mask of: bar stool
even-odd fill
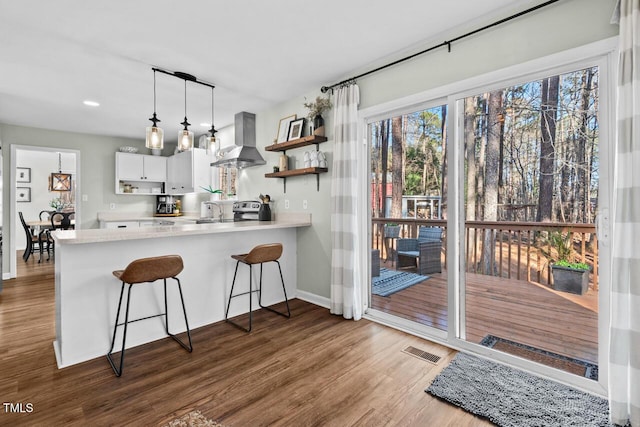
[[[138,321],[156,317],[165,316],[165,329],[166,333],[188,351],[192,352],[192,343],[180,281],[176,276],[183,270],[183,259],[178,255],[161,256],[137,259],[133,261],[123,270],[113,271],[113,275],[122,281],[122,285],[116,318],[111,346],[107,356],[110,364],[116,376],[120,377],[122,373],[125,350],[125,344],[128,324]],[[129,310],[131,294],[131,290],[134,284],[153,282],[162,278],[164,282],[164,313],[145,317],[129,321]],[[167,278],[173,278],[177,283],[183,310],[189,344],[188,346],[174,335],[169,332],[169,322],[167,306]],[[117,326],[124,326],[119,368],[116,367],[111,357],[115,342]],[[119,323],[120,312],[126,283],[128,286],[124,323]]]
[[[249,333],[252,327],[252,300],[251,293],[258,292],[258,301],[260,307],[285,317],[290,318],[291,316],[280,264],[278,260],[282,254],[283,248],[282,244],[278,243],[272,243],[255,246],[248,254],[234,255],[230,256],[237,261],[231,290],[225,314],[225,320],[235,326]],[[277,263],[281,279],[287,309],[287,313],[282,312],[275,310],[271,307],[263,306],[261,302],[261,296],[263,264],[269,262],[273,262]],[[249,294],[249,326],[246,328],[231,320],[228,317],[229,310],[232,298]],[[238,269],[240,262],[249,266],[249,291],[234,295],[233,292]],[[252,290],[252,265],[260,263],[260,275],[259,286],[257,290]]]

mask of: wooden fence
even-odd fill
[[[551,268],[549,258],[555,255],[555,251],[546,237],[551,232],[570,233],[576,260],[587,264],[591,267],[590,284],[594,290],[598,290],[598,246],[594,224],[558,223],[501,222],[467,221],[465,225],[464,248],[464,265],[467,272],[531,281],[546,285],[551,284]],[[434,220],[395,218],[372,218],[372,248],[379,249],[382,258],[393,258],[394,238],[384,238],[384,224],[397,224],[400,228],[397,238],[416,238],[419,226],[435,226],[444,228],[443,239],[442,261],[445,269],[447,264],[446,244],[447,238],[447,220]],[[489,264],[481,262],[486,233],[491,233],[491,241],[495,243],[491,249]]]

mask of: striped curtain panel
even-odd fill
[[[358,258],[357,249],[357,226],[358,222],[357,199],[358,178],[357,173],[357,137],[359,93],[359,87],[354,84],[339,88],[334,99],[334,146],[331,191],[331,234],[332,244],[330,312],[350,319],[359,320],[362,315],[362,305],[360,273],[356,267]]]
[[[640,247],[637,240],[640,235],[640,143],[640,28],[640,0],[620,0],[617,9],[620,23],[617,107],[617,135],[615,153],[614,202],[613,227],[610,337],[609,352],[609,397],[611,421],[622,426],[630,422],[632,426],[640,426]]]

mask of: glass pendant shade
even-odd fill
[[[209,136],[206,140],[206,153],[209,154],[216,152],[216,138],[213,136]]]
[[[154,68],[153,91],[153,95],[154,109],[153,116],[149,120],[154,124],[151,126],[146,128],[146,138],[145,147],[154,150],[159,150],[163,149],[163,130],[157,127],[157,123],[161,120],[157,118],[156,109],[156,71]]]
[[[146,142],[145,147],[151,149],[163,149],[163,133],[164,135],[163,129],[159,128],[155,126],[151,126],[146,128]]]
[[[184,129],[179,131],[178,136],[178,146],[180,151],[192,150],[194,141],[194,132],[188,130],[188,129]]]

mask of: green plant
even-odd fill
[[[210,186],[206,187],[201,186],[199,187],[206,191],[212,194],[221,194],[223,193],[221,189],[217,189],[215,190],[209,185]]]
[[[573,236],[570,231],[564,232],[550,231],[546,240],[546,243],[555,250],[555,254],[549,251],[542,249],[542,253],[555,265],[580,270],[587,270],[591,267],[584,263],[574,261]]]
[[[54,209],[57,210],[63,209],[66,205],[62,200],[61,198],[55,198],[50,201],[49,206]]]
[[[332,108],[332,104],[329,98],[325,98],[320,96],[317,96],[314,102],[310,102],[302,104],[309,110],[308,115],[308,119],[312,120],[317,116],[322,114],[326,110]]]

